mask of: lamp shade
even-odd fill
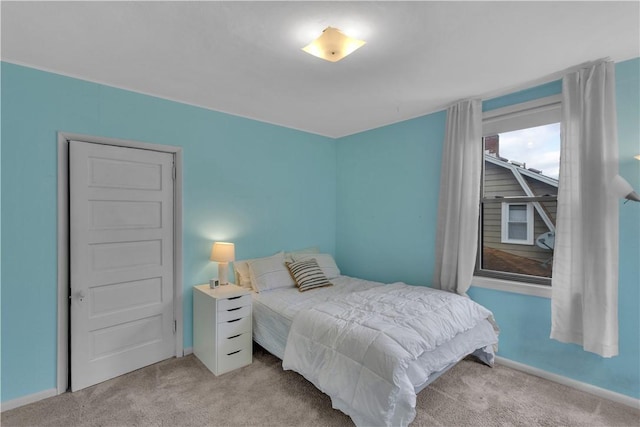
[[[220,262],[233,262],[235,259],[235,247],[233,243],[223,242],[215,242],[212,247],[210,259],[211,261]]]
[[[635,192],[630,184],[623,178],[619,175],[617,175],[612,179],[611,189],[617,197],[622,198],[629,200],[636,201],[640,201],[640,196]]]

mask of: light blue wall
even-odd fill
[[[384,281],[402,280],[414,284],[430,285],[433,269],[441,152],[446,118],[444,111],[344,138],[338,140],[337,223],[337,262],[346,274]],[[627,203],[620,208],[620,276],[619,283],[620,355],[608,360],[583,351],[579,347],[550,340],[550,300],[546,299],[472,287],[469,295],[493,311],[502,330],[499,355],[526,364],[640,399],[640,320],[638,307],[640,303],[640,203]],[[616,65],[620,156],[620,172],[636,189],[640,189],[640,163],[632,157],[640,152],[639,118],[640,114],[640,59],[633,59]],[[561,92],[561,82],[557,81],[536,88],[483,102],[483,109],[489,110]]]
[[[10,64],[2,63],[1,173],[2,177],[1,346],[2,402],[56,387],[56,245],[57,131],[63,131],[183,147],[184,159],[184,241],[184,346],[192,346],[192,286],[217,275],[216,265],[207,260],[213,240],[235,241],[237,258],[269,255],[281,249],[296,249],[315,244],[330,254],[335,250],[336,150],[334,140],[310,134]]]
[[[411,284],[426,284],[432,277],[437,218],[438,184],[440,177],[440,162],[445,126],[446,112],[440,112],[339,139],[337,147],[338,159],[336,262],[341,268],[343,274],[385,282],[402,281]]]
[[[401,280],[413,284],[428,284],[432,278],[441,154],[446,115],[442,112],[335,140],[26,68],[2,63],[1,180],[2,235],[1,292],[2,402],[56,387],[56,131],[62,131],[180,146],[184,148],[184,292],[185,347],[191,346],[191,286],[216,275],[215,266],[207,260],[212,240],[222,239],[235,241],[238,258],[260,256],[282,249],[293,249],[314,244],[334,254],[344,274],[385,281]],[[640,398],[639,290],[640,274],[640,203],[621,206],[620,321],[620,356],[605,360],[572,346],[549,340],[550,300],[476,288],[470,291],[472,297],[493,310],[502,328],[500,355],[527,364],[628,395]],[[640,152],[639,118],[640,59],[617,64],[620,172],[635,188],[640,189],[640,163],[631,157]],[[485,110],[559,92],[557,81],[538,89],[484,102]]]

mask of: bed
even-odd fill
[[[357,425],[408,425],[415,416],[416,394],[467,355],[472,354],[488,365],[493,365],[497,334],[490,312],[467,298],[430,288],[406,285],[402,283],[386,284],[336,274],[337,269],[329,271],[331,286],[301,292],[294,286],[284,286],[252,293],[253,305],[253,337],[255,342],[283,361],[283,368],[298,372],[331,398],[333,407],[347,413]]]

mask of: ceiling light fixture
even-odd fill
[[[322,34],[308,45],[301,49],[306,52],[319,58],[332,62],[337,62],[350,54],[365,44],[367,42],[349,37],[344,34],[338,29],[331,27],[327,27]]]

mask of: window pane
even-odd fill
[[[560,143],[560,122],[541,126],[502,133],[484,138],[485,154],[522,168],[539,173],[544,176],[557,180],[559,175]]]
[[[516,222],[527,222],[527,209],[526,205],[509,205],[509,221]]]
[[[542,277],[551,277],[553,249],[538,241],[540,237],[554,231],[557,201],[545,201],[531,206],[533,219],[532,229],[528,228],[527,203],[509,204],[508,197],[557,195],[559,166],[560,142],[560,122],[511,132],[506,132],[484,138],[484,166],[482,188],[484,197],[489,199],[497,197],[497,202],[482,203],[481,249],[480,253],[482,257],[479,267],[483,270],[504,273],[514,273]],[[503,210],[503,203],[508,204],[508,209]]]
[[[508,238],[512,240],[527,240],[527,223],[510,223],[508,227]]]

